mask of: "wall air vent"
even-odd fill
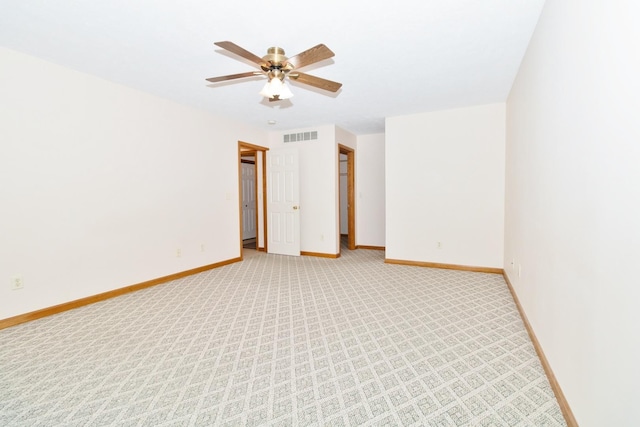
[[[309,131],[311,132],[292,133],[283,135],[283,142],[285,143],[301,141],[316,140],[318,139],[318,131]]]

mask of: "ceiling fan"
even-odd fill
[[[323,44],[319,44],[290,58],[286,57],[283,49],[279,47],[270,47],[267,52],[262,58],[229,41],[221,41],[214,44],[254,63],[261,70],[217,77],[207,78],[206,80],[213,83],[261,75],[265,75],[269,80],[260,93],[271,101],[277,101],[290,98],[293,94],[285,84],[285,77],[297,82],[332,92],[337,92],[343,84],[300,72],[297,70],[310,65],[335,56],[333,52]]]

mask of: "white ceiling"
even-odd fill
[[[131,0],[3,0],[0,15],[0,45],[154,94],[229,117],[266,130],[282,130],[334,123],[356,135],[384,132],[384,117],[505,101],[545,0],[329,0],[310,2],[301,1]],[[334,94],[294,83],[290,86],[295,95],[292,100],[270,103],[257,94],[265,83],[260,77],[215,84],[207,83],[204,78],[255,70],[251,64],[215,46],[213,42],[228,40],[262,57],[270,46],[282,46],[289,57],[323,42],[335,53],[335,58],[303,69],[307,73],[343,83],[342,89]],[[276,125],[268,125],[267,120],[276,120]]]

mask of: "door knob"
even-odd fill
[[[297,210],[300,208],[297,206],[293,206],[293,210]]]

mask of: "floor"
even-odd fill
[[[256,238],[251,238],[249,239],[244,239],[243,242],[243,248],[248,249],[256,249]]]
[[[384,264],[384,251],[369,250],[343,251],[341,258],[289,257],[244,250],[245,261],[0,331],[0,425],[5,426],[418,426],[564,426],[562,415],[503,278],[499,275]]]

